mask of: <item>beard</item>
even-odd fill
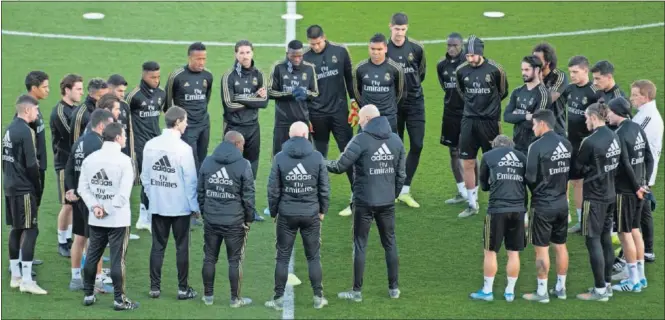
[[[533,73],[532,75],[528,76],[530,75],[524,75],[522,76],[524,83],[534,82],[533,81],[535,80],[535,76]]]

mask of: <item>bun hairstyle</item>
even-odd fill
[[[594,103],[587,108],[586,112],[588,116],[594,116],[600,120],[605,121],[607,120],[609,107],[604,103],[602,102],[597,102],[599,103]]]

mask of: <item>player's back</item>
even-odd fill
[[[582,141],[578,162],[582,168],[577,168],[583,170],[584,182],[583,189],[584,199],[588,200],[605,201],[614,201],[615,197],[615,176],[620,160],[621,149],[618,138],[614,132],[606,126],[601,126],[595,130],[586,138]]]
[[[556,213],[567,210],[568,205],[566,195],[571,163],[572,146],[570,142],[553,131],[549,131],[540,137],[530,145],[527,158],[527,172],[526,176],[530,187],[532,196],[531,205],[540,212],[551,212]]]
[[[32,193],[36,191],[28,176],[28,171],[31,165],[37,164],[36,152],[24,149],[24,139],[32,139],[31,145],[34,149],[36,139],[34,132],[22,118],[15,118],[8,127],[3,137],[2,146],[2,160],[3,182],[4,193],[7,197]],[[28,158],[31,153],[32,157]]]
[[[488,208],[488,213],[519,212],[526,212],[525,202],[526,192],[524,174],[525,176],[526,159],[525,155],[513,148],[505,147],[498,147],[484,154],[481,163],[481,170],[480,170],[482,189],[490,192]]]

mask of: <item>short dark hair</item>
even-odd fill
[[[555,48],[553,46],[546,42],[542,42],[534,47],[532,51],[533,52],[541,52],[543,55],[545,61],[543,62],[548,63],[549,63],[549,68],[553,70],[554,69],[556,68],[558,59],[557,60],[556,52]]]
[[[568,63],[568,67],[579,66],[577,67],[585,68],[589,69],[589,61],[586,57],[581,55],[577,55],[570,58]]]
[[[49,79],[48,75],[45,72],[41,71],[32,71],[27,74],[27,75],[25,79],[25,85],[27,92],[31,91],[32,87],[38,87],[45,81]]]
[[[370,43],[386,43],[386,36],[381,33],[375,33],[370,39]]]
[[[63,97],[66,93],[66,89],[72,89],[74,85],[78,82],[83,82],[83,78],[79,75],[75,74],[68,74],[61,80],[60,85],[60,92]]]
[[[462,41],[463,43],[463,38],[461,34],[457,32],[453,32],[448,35],[449,40],[450,39],[457,39]]]
[[[177,106],[172,106],[174,107],[169,108],[164,115],[165,123],[167,128],[173,128],[178,120],[183,121],[187,115],[186,111],[182,108]]]
[[[522,60],[522,62],[528,63],[533,69],[538,68],[542,71],[543,64],[541,60],[536,56],[535,55],[531,55],[529,56],[525,56]]]
[[[309,39],[315,39],[324,36],[324,32],[321,26],[319,25],[312,25],[308,27],[306,31],[307,37]]]
[[[88,88],[87,88],[89,93],[95,92],[101,89],[105,89],[108,88],[108,84],[101,78],[97,77],[91,79],[88,84]]]
[[[121,100],[113,93],[108,93],[104,95],[97,101],[96,106],[97,109],[104,109],[110,111],[113,109],[115,103],[120,103]]]
[[[35,98],[27,94],[22,94],[24,95],[19,96],[16,101],[16,105],[21,105],[26,104],[34,106],[38,106],[39,104],[38,100]]]
[[[236,53],[237,53],[240,47],[245,46],[249,46],[253,51],[253,45],[250,41],[246,40],[240,40],[235,44],[235,48],[234,49]]]
[[[157,62],[153,61],[146,61],[148,62],[144,62],[142,66],[142,70],[147,72],[156,71],[160,70],[160,66]]]
[[[297,40],[293,40],[288,43],[288,49],[293,50],[298,50],[303,48],[303,45],[301,41]]]
[[[391,20],[391,24],[394,25],[407,25],[408,23],[408,18],[406,14],[402,13],[396,13],[392,15]]]
[[[545,122],[543,123],[547,124],[548,128],[552,129],[555,127],[556,123],[556,119],[554,114],[551,110],[547,109],[540,109],[533,113],[532,118],[533,119],[540,122]]]
[[[605,103],[601,102],[591,104],[586,110],[586,113],[590,116],[595,116],[599,119],[603,121],[607,121],[608,112],[609,108],[608,107]]]
[[[101,109],[97,109],[92,112],[92,113],[90,117],[90,121],[91,125],[92,128],[96,128],[100,123],[104,123],[106,125],[114,121],[108,120],[113,118],[113,116],[111,112],[107,110]]]
[[[127,86],[128,84],[124,77],[122,75],[118,74],[113,74],[108,78],[107,83],[109,85],[111,85],[115,87],[122,85]]]
[[[123,125],[117,122],[113,122],[106,125],[106,126],[103,131],[102,135],[104,141],[114,141],[117,137],[121,136],[124,131]]]
[[[594,73],[598,72],[602,75],[613,75],[614,73],[614,68],[613,64],[606,60],[602,60],[598,62],[591,68],[591,72]]]
[[[201,42],[195,42],[190,45],[188,49],[188,55],[192,55],[190,54],[194,51],[206,51],[206,46]]]

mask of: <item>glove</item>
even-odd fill
[[[656,200],[653,194],[653,193],[650,192],[645,194],[644,199],[650,202],[651,212],[655,211],[656,207]]]
[[[305,89],[301,87],[296,87],[292,92],[292,93],[296,100],[301,101],[303,101],[307,99],[307,94]]]
[[[351,99],[351,110],[348,119],[348,123],[353,127],[354,127],[358,124],[359,120],[359,106],[355,99]]]

